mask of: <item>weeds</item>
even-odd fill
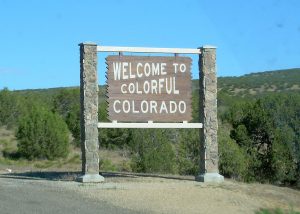
[[[300,212],[296,211],[292,208],[290,210],[286,211],[285,211],[281,209],[277,208],[275,209],[260,209],[260,210],[255,212],[255,214],[300,214]]]

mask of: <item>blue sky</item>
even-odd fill
[[[237,76],[253,72],[300,67],[300,0],[253,0],[249,1],[235,0],[191,0],[184,1],[170,0],[132,1],[116,0],[102,1],[98,0],[70,1],[65,0],[49,1],[28,0],[24,1],[0,0],[0,88],[7,87],[12,90],[24,89],[47,88],[79,85],[79,49],[78,44],[85,41],[93,41],[99,45],[114,46],[166,47],[173,48],[195,48],[208,44],[217,46],[217,56],[218,76]],[[99,53],[99,83],[103,84],[105,80],[104,73],[106,69],[103,61],[104,55]],[[197,62],[197,56],[193,56],[194,64],[192,72],[194,78],[198,78]]]

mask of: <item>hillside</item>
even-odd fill
[[[300,91],[300,68],[293,68],[295,69],[280,70],[261,72],[248,74],[241,76],[218,77],[218,92],[226,93],[226,94],[234,96],[240,96],[242,97],[250,95],[250,96],[263,94],[271,92],[295,92]],[[79,87],[62,87],[60,88],[36,89],[20,90],[16,91],[18,94],[26,96],[33,95],[40,98],[45,97],[50,98],[59,94],[62,90],[69,89],[79,89]],[[99,95],[101,102],[105,98],[106,88],[105,90],[106,85],[99,85]],[[194,91],[199,88],[199,80],[195,78],[192,82],[192,87]]]
[[[273,71],[269,71],[257,73],[253,73],[238,77],[218,77],[218,88],[219,92],[222,91],[234,96],[238,96],[255,95],[264,94],[270,92],[293,92],[300,91],[300,68],[293,69]]]
[[[280,94],[297,94],[300,90],[300,68],[293,68],[295,69],[278,70],[247,74],[242,76],[218,77],[218,107],[219,115],[221,115],[225,112],[234,104],[241,101],[251,100],[269,95]],[[56,97],[63,95],[61,98],[67,96],[67,99],[71,99],[79,104],[79,86],[75,87],[55,88],[44,89],[24,90],[13,91],[14,93],[22,96],[23,97],[30,97],[47,105],[51,105]],[[99,103],[102,109],[106,109],[106,85],[99,85]],[[198,95],[197,91],[199,88],[199,80],[195,78],[192,82],[193,97],[198,100]],[[193,115],[194,121],[198,120],[198,114],[196,109]],[[100,115],[102,119],[106,120],[106,113]],[[69,98],[68,92],[71,92],[72,95],[77,97]],[[195,101],[194,110],[197,108],[197,101]]]
[[[295,92],[300,91],[300,68],[296,68],[294,69],[280,70],[261,72],[248,74],[241,76],[218,77],[218,92],[224,93],[233,96],[241,97],[257,95],[267,94],[271,92]],[[199,88],[199,79],[194,79],[192,85],[193,91]]]

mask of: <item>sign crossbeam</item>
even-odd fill
[[[140,128],[144,129],[153,128],[165,128],[163,129],[170,128],[191,129],[192,128],[198,129],[203,128],[203,124],[201,123],[189,123],[185,122],[181,123],[156,123],[152,122],[144,123],[130,123],[106,122],[101,122],[99,123],[98,124],[98,128]]]
[[[123,52],[142,53],[161,53],[180,54],[201,54],[201,49],[197,49],[181,48],[158,48],[140,47],[125,47],[107,46],[97,46],[97,51],[100,52]]]

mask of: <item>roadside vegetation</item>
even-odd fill
[[[252,74],[241,77],[222,77],[218,79],[218,103],[219,131],[218,136],[220,161],[219,163],[220,173],[227,177],[246,182],[260,182],[290,185],[300,185],[300,68],[291,70],[259,73]],[[31,165],[37,168],[61,167],[65,164],[71,164],[80,171],[80,119],[79,88],[64,88],[36,90],[11,91],[5,88],[0,91],[0,164],[12,165],[17,164]],[[199,150],[199,132],[195,130],[169,130],[105,129],[99,130],[100,151],[100,171],[118,171],[194,175],[198,174]],[[99,92],[99,121],[107,121],[105,94],[105,87],[101,86]],[[199,121],[198,108],[198,80],[193,80],[193,121]]]
[[[261,209],[258,211],[254,213],[257,214],[300,214],[300,212],[294,211],[294,209],[291,209],[287,211],[285,211],[281,209],[277,208],[278,209]]]

